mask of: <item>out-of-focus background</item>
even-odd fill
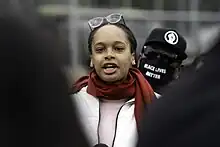
[[[220,20],[220,0],[1,0],[0,4],[2,8],[1,11],[5,9],[13,9],[14,13],[20,13],[31,20],[35,19],[35,14],[40,13],[41,17],[40,20],[45,28],[48,28],[53,35],[56,35],[62,39],[65,46],[71,49],[73,58],[72,61],[74,68],[77,72],[76,77],[83,75],[87,72],[89,63],[89,58],[87,46],[87,40],[89,32],[90,31],[87,25],[87,22],[90,18],[100,16],[105,16],[111,13],[121,13],[123,14],[127,24],[134,33],[138,41],[137,55],[139,53],[146,38],[151,30],[156,27],[165,27],[174,28],[186,37],[188,45],[186,51],[189,57],[184,62],[185,65],[189,65],[199,56],[205,53],[207,48],[212,42],[216,36]]]

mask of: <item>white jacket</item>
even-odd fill
[[[99,143],[98,131],[100,114],[99,107],[99,100],[91,95],[87,93],[86,89],[88,88],[86,87],[85,87],[75,94],[72,95],[72,99],[75,103],[77,108],[82,127],[88,139],[91,146],[91,147]],[[134,114],[134,99],[131,99],[122,106],[119,111],[117,117],[116,121],[115,134],[112,147],[135,147],[137,142],[137,129],[136,122]]]

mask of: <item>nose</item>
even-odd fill
[[[115,58],[115,55],[112,49],[110,49],[112,48],[108,49],[105,57],[105,60],[110,60]]]

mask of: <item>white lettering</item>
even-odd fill
[[[145,64],[144,67],[145,68],[150,70],[153,71],[155,70],[155,67],[151,65],[147,64]]]
[[[156,67],[155,72],[166,74],[166,69],[158,68],[157,69]]]
[[[147,76],[157,79],[160,79],[160,75],[152,73],[147,71],[146,73],[146,77]]]

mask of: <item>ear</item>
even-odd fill
[[[131,63],[133,66],[136,65],[135,58],[135,54],[133,53],[132,52]]]

